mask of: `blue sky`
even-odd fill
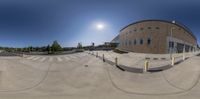
[[[16,1],[10,0],[5,1],[1,0],[0,3],[0,46],[18,47],[33,46],[41,46],[51,44],[54,40],[58,40],[58,41],[63,47],[76,46],[78,42],[82,42],[84,46],[85,45],[90,45],[92,41],[96,44],[102,44],[103,42],[110,41],[118,34],[120,29],[133,22],[146,19],[160,19],[172,21],[172,20],[176,20],[182,23],[191,29],[196,37],[198,38],[198,43],[200,43],[200,27],[199,29],[200,21],[200,1],[198,0],[133,0],[40,0],[24,1],[20,0]],[[99,23],[105,24],[104,29],[98,30],[95,25]]]

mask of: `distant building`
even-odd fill
[[[114,43],[119,44],[119,35],[118,35],[109,43]]]
[[[161,20],[143,20],[131,24],[127,26],[120,30],[120,34],[112,41],[119,43],[118,48],[118,49],[126,51],[129,51],[141,53],[152,53],[157,54],[174,53],[178,53],[194,51],[197,49],[197,39],[189,29],[185,26],[181,24],[174,21],[173,22]]]

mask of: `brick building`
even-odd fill
[[[197,47],[197,40],[196,38],[190,30],[185,26],[179,23],[174,21],[170,22],[171,21],[157,20],[143,20],[131,24],[127,26],[120,30],[119,39],[119,44],[118,49],[122,50],[135,52],[142,53],[164,54],[169,53],[181,53],[185,51],[186,52],[195,51]]]

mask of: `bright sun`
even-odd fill
[[[96,27],[99,31],[100,30],[104,29],[104,24],[97,24]]]

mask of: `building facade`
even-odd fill
[[[119,44],[118,49],[126,51],[130,51],[140,53],[147,53],[158,54],[175,53],[179,53],[186,52],[195,51],[197,47],[197,40],[196,38],[190,30],[185,26],[181,24],[174,21],[173,22],[161,20],[143,20],[131,24],[127,26],[120,30],[119,39]]]

